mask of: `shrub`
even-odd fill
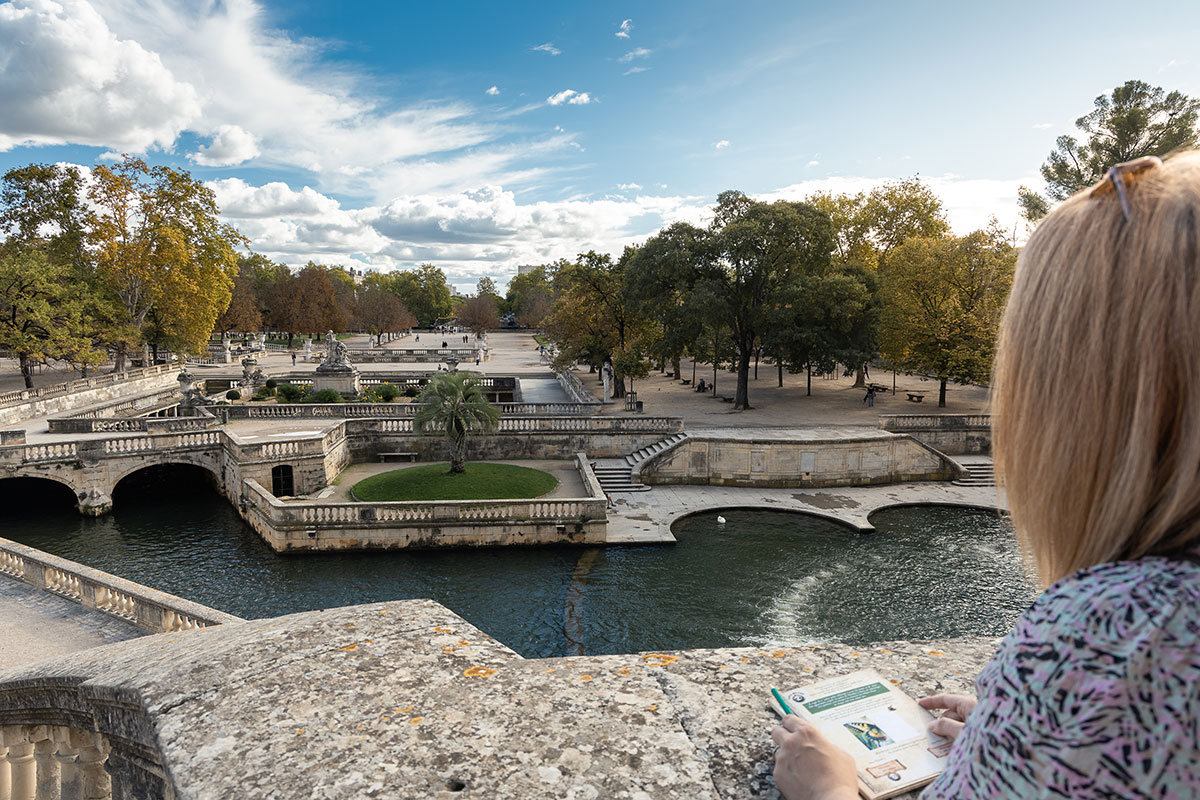
[[[399,394],[399,390],[395,385],[388,383],[384,383],[375,387],[375,392],[382,402],[389,403],[393,401]]]
[[[306,402],[328,404],[344,402],[341,394],[335,390],[326,388],[311,394],[306,400]]]
[[[274,379],[268,379],[265,384],[266,388],[270,390],[274,390],[278,386],[278,382]]]
[[[418,396],[420,392],[418,388],[413,386],[409,386],[403,391],[404,396],[410,398],[414,398]]]
[[[241,394],[238,390],[234,389],[230,389],[225,395],[226,399],[232,401],[241,399]]]
[[[287,403],[294,403],[299,402],[306,392],[302,387],[291,383],[284,383],[279,385],[276,390],[279,397]]]

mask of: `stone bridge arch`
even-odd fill
[[[0,470],[0,482],[9,479],[30,479],[45,480],[63,486],[71,492],[75,498],[76,507],[81,513],[85,513],[84,508],[85,501],[89,496],[90,487],[84,482],[79,480],[81,476],[79,470],[71,469],[54,469],[62,465],[27,465],[15,469],[11,468]]]

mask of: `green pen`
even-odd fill
[[[778,690],[774,688],[771,688],[771,693],[786,715],[792,715],[794,713]]]

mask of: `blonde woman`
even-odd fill
[[[1102,183],[1069,199],[1040,225],[1022,254],[1002,327],[995,374],[993,421],[997,473],[1006,488],[1016,531],[1047,589],[1015,625],[977,680],[977,698],[942,696],[921,700],[926,707],[946,710],[933,729],[956,739],[944,774],[927,788],[922,798],[1200,798],[1200,377],[1200,153],[1186,153],[1167,160],[1141,159],[1114,167]],[[797,718],[789,717],[771,734],[779,745],[775,779],[787,798],[851,799],[857,796],[851,758]]]

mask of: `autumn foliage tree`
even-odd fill
[[[144,161],[127,156],[112,167],[102,165],[95,167],[89,197],[93,209],[88,236],[98,270],[112,286],[124,312],[124,322],[135,331],[144,331],[150,311],[155,309],[157,327],[187,352],[203,350],[219,314],[228,307],[237,264],[237,248],[246,242],[235,229],[220,223],[214,193],[184,172],[161,166],[148,167]],[[126,341],[117,342],[117,370],[125,368]]]
[[[468,299],[458,310],[457,317],[458,323],[473,332],[476,338],[480,338],[489,330],[499,327],[498,309],[496,300],[494,295],[482,294],[476,297]]]
[[[945,407],[947,381],[985,383],[989,380],[1001,314],[1011,286],[1017,255],[997,225],[962,237],[949,236],[911,239],[897,246],[881,270],[884,298],[879,327],[882,356],[902,368],[931,374],[940,381],[938,407]]]

